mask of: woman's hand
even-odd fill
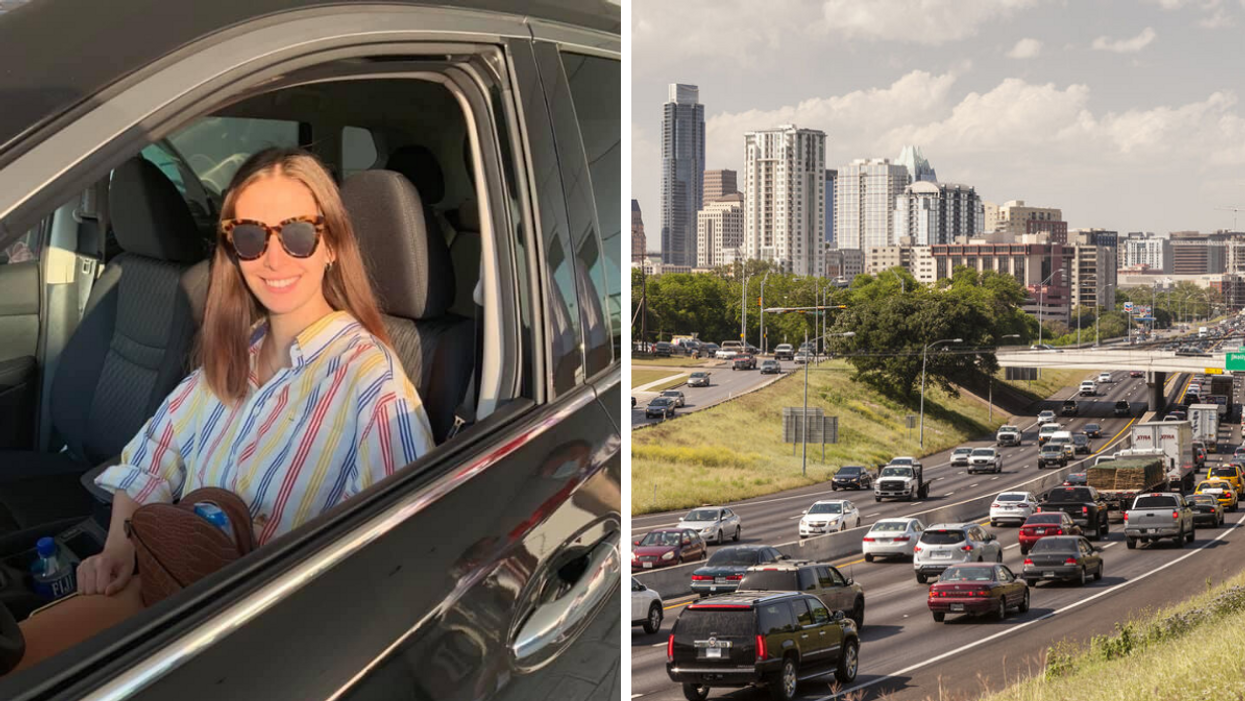
[[[110,596],[124,589],[133,576],[135,564],[135,548],[128,539],[123,538],[116,542],[109,542],[101,553],[83,560],[77,570],[78,593],[86,595],[101,594]]]

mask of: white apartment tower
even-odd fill
[[[825,133],[818,130],[800,129],[793,125],[784,125],[775,129],[752,132],[745,134],[745,196],[744,205],[745,227],[744,254],[746,258],[772,261],[788,272],[800,275],[818,275],[823,269],[825,230]]]
[[[906,166],[893,163],[888,159],[858,159],[838,169],[835,184],[835,238],[838,248],[863,250],[894,245],[894,207],[898,196],[902,194],[910,181]]]
[[[739,258],[739,250],[744,242],[744,221],[743,194],[733,193],[708,202],[697,214],[697,268],[711,268],[732,263]]]
[[[915,245],[923,246],[938,244],[954,243],[957,236],[974,236],[982,233],[984,226],[984,214],[981,200],[973,187],[959,184],[916,181],[904,189],[895,202],[893,242],[898,242],[906,237]]]

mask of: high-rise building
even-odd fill
[[[738,192],[736,171],[727,169],[705,170],[703,178],[703,201],[707,203],[725,196]]]
[[[1112,311],[1115,307],[1115,290],[1117,286],[1118,236],[1117,232],[1098,229],[1080,229],[1069,232],[1069,242],[1074,252],[1071,270],[1072,305],[1093,309],[1099,307]]]
[[[989,233],[995,231],[999,224],[999,204],[992,202],[982,201],[983,211],[983,233]]]
[[[984,226],[981,200],[973,187],[958,184],[917,181],[906,187],[896,199],[894,217],[894,233],[892,241],[897,242],[907,237],[916,245],[929,245],[939,243],[953,243],[958,236],[974,236],[982,232]]]
[[[801,275],[815,275],[823,268],[825,232],[825,132],[800,128],[793,125],[784,125],[775,129],[751,132],[745,134],[745,256],[750,259],[766,260],[779,264],[784,271]]]
[[[999,207],[997,230],[1002,230],[1013,236],[1043,233],[1050,234],[1050,241],[1067,242],[1067,224],[1062,219],[1062,211],[1056,208],[1043,208],[1026,206],[1023,200],[1010,201]]]
[[[1225,273],[1227,261],[1226,243],[1232,237],[1226,233],[1205,234],[1194,231],[1171,232],[1170,238],[1172,257],[1171,273],[1179,275],[1212,275]]]
[[[858,159],[837,169],[835,184],[835,239],[838,247],[862,250],[879,247],[894,245],[893,218],[896,198],[908,184],[908,172],[905,166],[893,163],[886,159]]]
[[[835,182],[837,175],[837,171],[831,169],[827,169],[825,178],[826,182],[825,201],[825,224],[826,228],[825,237],[825,241],[831,244],[835,244],[834,223],[834,208]]]
[[[698,101],[698,88],[691,85],[669,84],[668,100],[663,106],[662,136],[661,237],[663,260],[665,264],[693,266],[696,259],[696,215],[703,205],[703,185],[705,142],[704,107]]]
[[[828,244],[823,244],[825,259],[825,264],[823,277],[834,279],[836,282],[845,286],[850,284],[855,277],[865,272],[865,252],[857,249],[840,249],[832,247]]]
[[[936,172],[923,155],[918,147],[910,145],[904,148],[895,163],[905,166],[907,170],[910,184],[917,182],[937,182]]]
[[[1130,232],[1120,243],[1120,269],[1139,272],[1171,273],[1172,251],[1171,242],[1168,238],[1154,235],[1148,232]]]
[[[1075,252],[1073,248],[1053,240],[1040,243],[941,244],[931,246],[931,252],[934,262],[934,280],[950,278],[956,269],[962,266],[982,272],[990,270],[1014,276],[1029,291],[1029,298],[1023,306],[1025,312],[1040,318],[1042,322],[1059,321],[1066,323],[1069,318],[1072,295],[1071,285],[1072,271]]]
[[[697,239],[697,268],[710,268],[729,264],[740,258],[739,251],[744,241],[744,221],[743,194],[736,192],[708,202],[698,214]]]
[[[631,199],[631,256],[633,262],[642,262],[646,251],[646,240],[642,218],[641,209],[636,199]]]
[[[914,245],[905,239],[900,245],[873,248],[868,251],[866,257],[866,272],[872,275],[880,275],[885,271],[897,267],[903,267],[921,283],[932,283],[936,281],[934,261],[929,245]]]

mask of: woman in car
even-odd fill
[[[372,485],[430,450],[435,442],[421,402],[393,352],[342,200],[332,177],[313,155],[297,149],[271,149],[255,154],[238,169],[224,201],[195,370],[169,396],[122,453],[120,463],[100,474],[95,483],[114,493],[110,529],[102,552],[81,562],[77,574],[79,595],[39,613],[21,624],[28,644],[22,668],[84,639],[142,609],[133,545],[125,533],[125,523],[142,504],[173,501],[199,487],[212,486],[235,492],[250,508],[257,545],[263,545]]]

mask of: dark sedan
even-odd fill
[[[1085,486],[1087,483],[1087,472],[1083,470],[1081,471],[1069,473],[1062,484],[1062,486]]]
[[[660,418],[664,419],[674,417],[676,409],[676,403],[674,399],[663,396],[659,396],[652,399],[646,407],[645,412],[646,418]]]
[[[703,539],[696,533],[688,529],[660,529],[649,532],[632,545],[632,571],[672,566],[704,558],[707,552],[707,547]]]
[[[864,466],[843,466],[834,476],[832,480],[832,490],[845,489],[852,489],[857,490],[868,489],[872,487],[873,479],[872,474]]]
[[[1085,425],[1084,430],[1085,435],[1089,438],[1101,438],[1101,426],[1096,423],[1090,423]]]
[[[406,1],[364,4],[303,0],[219,0],[207,2],[36,0],[0,11],[0,240],[0,376],[0,468],[40,467],[37,490],[6,483],[0,519],[0,561],[24,568],[39,536],[51,536],[78,559],[100,552],[112,496],[83,488],[143,427],[191,368],[211,275],[241,275],[232,253],[211,264],[228,183],[242,161],[268,145],[310,149],[340,183],[355,237],[344,253],[361,260],[378,299],[391,373],[408,377],[426,411],[437,447],[373,480],[363,478],[363,443],[345,470],[320,460],[353,436],[330,418],[284,461],[305,466],[270,484],[296,527],[153,606],[47,660],[0,679],[0,700],[120,697],[138,701],[208,695],[218,699],[420,699],[488,701],[575,695],[601,701],[619,687],[622,354],[620,177],[621,9],[606,2]],[[43,602],[6,568],[0,600],[18,620]],[[368,390],[307,375],[324,383],[317,412]],[[0,626],[0,657],[12,652],[16,627]],[[383,445],[411,439],[377,423]],[[291,427],[275,423],[256,436],[295,435]],[[267,253],[279,255],[288,230],[268,243]],[[265,387],[239,412],[257,411]]]
[[[1126,417],[1131,415],[1131,404],[1126,400],[1120,400],[1115,403],[1113,411],[1114,415],[1118,417]]]
[[[1205,494],[1194,494],[1186,497],[1186,501],[1190,505],[1193,516],[1194,526],[1200,526],[1218,527],[1224,524],[1224,506],[1214,496]]]
[[[696,569],[691,576],[691,590],[703,597],[715,594],[735,592],[749,567],[791,559],[771,546],[759,545],[743,545],[719,548],[702,567]]]
[[[1030,609],[1029,587],[1024,581],[1018,578],[1003,563],[980,564],[954,565],[943,572],[938,581],[929,587],[927,603],[935,622],[944,622],[946,614],[992,615],[1001,621],[1005,616],[1007,609],[1014,607],[1022,614]]]
[[[1039,580],[1060,580],[1077,581],[1082,585],[1086,584],[1090,576],[1096,581],[1103,577],[1103,559],[1100,554],[1102,550],[1092,545],[1088,539],[1082,536],[1065,536],[1044,537],[1033,544],[1024,562],[1022,575],[1029,586],[1035,586]]]

